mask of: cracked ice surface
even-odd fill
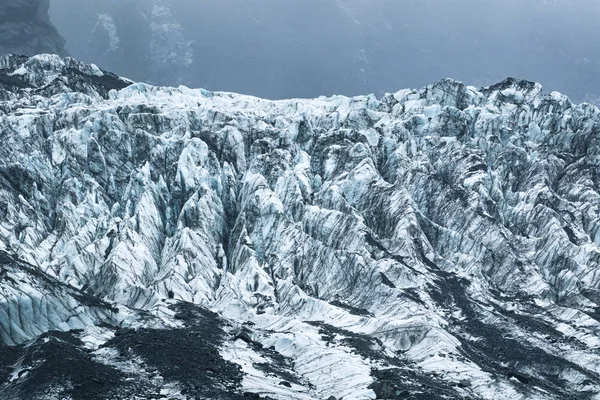
[[[241,369],[240,390],[274,398],[386,398],[416,394],[449,398],[546,399],[593,395],[600,391],[598,302],[600,298],[599,138],[599,109],[586,104],[576,105],[558,93],[543,94],[540,85],[511,79],[481,90],[448,79],[418,90],[402,90],[379,99],[371,96],[270,101],[236,94],[134,84],[74,60],[43,56],[27,59],[7,55],[0,63],[10,80],[0,81],[0,161],[0,248],[27,265],[26,285],[17,284],[21,276],[11,269],[2,283],[2,340],[10,345],[34,339],[48,330],[84,329],[81,339],[109,364],[126,365],[102,345],[116,339],[93,328],[102,322],[122,326],[182,329],[168,305],[185,301],[215,312],[225,321],[221,357]],[[116,315],[83,304],[69,290],[122,308]],[[56,284],[57,289],[40,288],[31,271]],[[163,389],[178,396],[178,382],[169,382]],[[152,385],[168,380],[164,370]]]

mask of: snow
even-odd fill
[[[49,330],[81,329],[77,337],[101,362],[144,375],[148,371],[142,359],[124,360],[105,346],[118,326],[175,328],[183,326],[169,306],[184,301],[213,310],[228,323],[228,338],[219,354],[243,368],[242,389],[278,399],[376,398],[374,370],[414,368],[414,378],[400,383],[413,388],[431,378],[457,396],[501,399],[558,398],[546,379],[548,373],[561,374],[567,392],[580,394],[584,375],[590,379],[589,390],[600,390],[599,322],[591,317],[600,276],[597,272],[600,233],[599,198],[590,166],[597,164],[594,143],[594,123],[600,120],[598,109],[573,105],[563,95],[542,95],[540,85],[508,80],[498,89],[474,89],[448,79],[418,90],[404,90],[380,99],[370,96],[268,101],[249,96],[185,88],[162,88],[140,83],[102,95],[96,86],[80,92],[41,95],[33,89],[18,91],[2,104],[12,110],[1,119],[4,143],[0,167],[16,176],[20,188],[0,181],[0,249],[29,264],[35,274],[13,265],[0,283],[0,339],[9,344],[25,343]],[[508,331],[531,353],[555,356],[558,371],[550,372],[531,358],[510,366],[544,384],[526,386],[508,377],[490,347],[511,344],[501,335]],[[40,88],[58,78],[66,65],[77,67],[84,76],[105,74],[96,66],[40,55],[12,68],[12,74]],[[289,360],[288,372],[298,380],[282,386],[283,377],[265,372],[256,365],[271,362],[260,346]],[[177,36],[177,29],[168,24],[168,10],[158,9],[152,18],[166,18],[156,28]],[[119,308],[119,312],[82,301],[79,290]],[[164,395],[182,399],[178,386],[157,379]],[[233,336],[239,326],[249,327],[255,346]],[[477,321],[499,337],[483,338],[472,321]],[[480,351],[466,354],[465,343]],[[563,159],[583,161],[569,166]],[[572,372],[571,364],[585,372]]]
[[[109,37],[110,42],[108,47],[109,51],[114,51],[118,49],[120,45],[120,40],[117,29],[116,25],[112,17],[108,14],[98,14],[98,20],[93,30],[94,33],[99,27],[105,30]]]
[[[256,369],[255,365],[261,363],[267,363],[270,361],[264,358],[248,347],[246,343],[240,340],[236,340],[227,344],[227,347],[222,349],[222,354],[225,359],[241,366],[244,375],[244,379],[242,383],[244,390],[273,398],[283,398],[293,400],[315,400],[320,398],[310,393],[311,391],[304,386],[293,383],[289,389],[281,384],[282,378],[276,376],[270,375]]]

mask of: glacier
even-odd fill
[[[51,55],[25,56],[5,55],[0,56],[0,342],[0,398],[7,399],[402,399],[600,399],[600,196],[600,109],[588,104],[575,104],[556,91],[546,95],[539,84],[511,79],[480,89],[449,79],[418,89],[349,98],[340,96],[272,101],[249,96],[198,89],[162,87],[133,82],[77,60]]]

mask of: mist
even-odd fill
[[[547,91],[559,91],[568,95],[575,101],[597,102],[600,97],[600,45],[597,22],[600,18],[600,3],[595,0],[529,0],[525,1],[497,0],[209,0],[53,0],[50,11],[52,22],[66,40],[66,49],[73,56],[132,79],[160,85],[202,87],[211,90],[233,91],[274,99],[340,94],[351,95],[374,93],[378,95],[408,87],[418,87],[449,77],[477,86],[490,85],[510,76],[540,82]]]

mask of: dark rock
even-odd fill
[[[254,342],[250,336],[250,332],[246,329],[243,329],[240,333],[235,336],[235,339],[244,341],[244,342],[249,344],[253,344]]]
[[[520,382],[524,384],[529,384],[529,378],[526,376],[520,373],[516,372],[510,372],[507,374],[509,378],[515,378]]]
[[[116,337],[130,334],[134,332],[135,330],[136,329],[128,328],[119,328],[121,329],[117,329],[114,334],[115,336]]]

